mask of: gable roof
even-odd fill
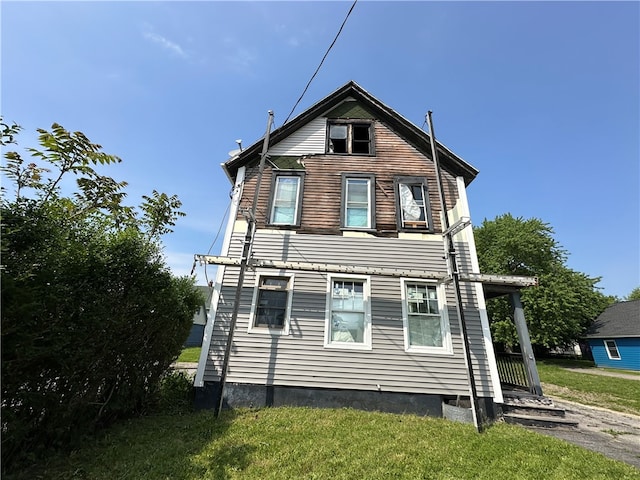
[[[640,300],[634,300],[632,301],[618,302],[606,309],[595,321],[587,333],[586,338],[603,338],[626,337],[640,337]]]
[[[378,100],[353,81],[350,81],[287,123],[270,133],[270,145],[274,145],[314,119],[325,114],[347,99],[353,99],[363,104],[380,120],[390,127],[418,150],[431,158],[431,138],[426,132]],[[479,171],[463,160],[442,144],[436,141],[438,156],[443,169],[456,176],[462,176],[467,185],[473,180]],[[262,149],[263,138],[224,163],[223,167],[230,179],[235,179],[239,167],[258,159]]]

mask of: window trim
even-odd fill
[[[305,172],[300,170],[277,170],[273,169],[271,177],[271,186],[268,207],[268,220],[267,225],[282,227],[291,226],[300,226],[301,218],[303,193]],[[273,211],[275,204],[275,200],[276,186],[278,177],[298,177],[299,179],[297,196],[296,201],[296,207],[294,223],[273,223]]]
[[[282,270],[278,271],[270,270],[261,270],[256,272],[254,289],[251,306],[247,333],[257,333],[284,336],[290,334],[290,326],[292,302],[294,283],[295,277],[294,273],[289,273]],[[287,292],[287,302],[284,323],[282,328],[272,328],[261,326],[255,324],[257,317],[258,299],[261,279],[267,277],[279,277],[288,279]]]
[[[329,274],[327,276],[325,320],[324,347],[333,349],[354,350],[372,350],[372,332],[371,309],[371,277],[367,275],[337,274]],[[347,342],[339,342],[331,341],[332,311],[332,290],[333,282],[337,280],[355,281],[363,281],[363,287],[364,323],[363,343]]]
[[[425,177],[409,176],[398,176],[394,178],[394,190],[396,206],[396,221],[398,230],[404,232],[424,232],[433,233],[434,230],[431,207],[429,199],[429,192],[427,178]],[[424,195],[425,219],[427,223],[426,227],[419,227],[413,228],[404,226],[402,219],[402,209],[400,197],[400,184],[422,184]]]
[[[375,217],[376,205],[375,199],[376,195],[375,186],[376,186],[374,174],[362,173],[342,173],[341,184],[340,220],[341,230],[368,231],[366,232],[375,231],[376,219]],[[349,226],[346,225],[346,221],[347,217],[346,213],[347,187],[347,181],[350,179],[365,179],[369,181],[369,204],[368,221],[369,225],[365,227]]]
[[[403,325],[404,345],[405,352],[444,355],[454,355],[451,332],[447,306],[445,285],[436,281],[410,278],[401,278],[401,298]],[[438,307],[440,314],[440,322],[442,333],[443,343],[442,347],[423,346],[411,345],[409,335],[409,328],[408,305],[406,293],[407,284],[421,284],[422,285],[435,286],[437,295]]]
[[[368,156],[375,156],[374,122],[369,119],[328,119],[326,129],[326,138],[325,153],[329,155],[345,155]],[[332,125],[347,125],[347,152],[332,152],[330,147],[331,143],[330,131]],[[368,126],[369,136],[369,153],[363,153],[353,152],[353,125],[364,125]]]
[[[621,357],[617,343],[614,339],[605,339],[607,340],[603,340],[603,341],[607,355],[610,360],[621,360]],[[611,351],[609,347],[609,342],[612,342],[612,346],[617,354],[617,356],[613,356],[611,355]]]

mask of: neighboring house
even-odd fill
[[[597,366],[640,371],[640,300],[633,300],[613,304],[604,311],[594,322],[586,336],[595,362]]]
[[[221,253],[209,262],[218,264],[211,313],[195,383],[199,406],[215,406],[220,399],[221,368],[227,346],[230,353],[224,395],[228,406],[256,406],[290,404],[322,406],[347,406],[393,411],[407,411],[441,416],[443,403],[470,397],[469,376],[455,294],[447,268],[438,185],[429,135],[351,81],[272,133],[256,207],[256,231],[251,252],[253,263],[242,283],[233,343],[226,345],[240,271],[236,263],[227,261],[241,257],[247,225],[244,214],[252,208],[263,142],[258,141],[221,165],[234,186],[232,210]],[[482,282],[462,282],[461,296],[478,399],[485,413],[492,417],[503,396],[487,318]],[[470,217],[465,187],[478,175],[476,169],[436,141],[450,223]],[[480,277],[472,228],[468,226],[454,236],[460,270]],[[521,285],[513,277],[482,278],[487,295],[512,294],[521,325],[525,324],[517,290]],[[529,334],[518,327],[527,343]]]
[[[207,322],[207,316],[209,312],[211,304],[211,288],[207,286],[197,286],[196,288],[200,291],[205,301],[194,315],[193,320],[193,324],[188,337],[185,343],[185,347],[200,347],[202,343],[205,326]]]

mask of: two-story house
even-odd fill
[[[430,136],[351,81],[270,134],[255,210],[256,226],[250,258],[262,261],[248,269],[240,286],[238,264],[219,265],[207,329],[196,380],[198,404],[214,406],[221,396],[220,381],[236,292],[240,288],[240,300],[229,355],[224,397],[229,406],[256,406],[290,404],[322,406],[346,406],[442,416],[442,404],[470,395],[469,380],[473,378],[478,400],[486,415],[493,416],[495,403],[502,403],[502,392],[485,307],[482,282],[463,281],[460,296],[467,328],[464,333],[456,311],[456,299],[446,258],[439,185],[432,156]],[[252,208],[264,144],[260,140],[221,165],[234,187],[232,211],[220,257],[239,259],[248,225],[243,213]],[[466,188],[479,172],[439,142],[437,146],[442,182],[450,223],[469,216]],[[454,236],[460,272],[480,274],[470,225]],[[500,293],[500,284],[484,283],[487,291]],[[464,334],[468,340],[468,363],[465,354]]]

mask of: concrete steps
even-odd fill
[[[578,426],[577,422],[565,418],[565,410],[554,406],[553,401],[547,397],[534,395],[524,392],[505,392],[504,397],[504,403],[502,406],[502,418],[506,423],[547,428],[559,428],[572,429]]]

